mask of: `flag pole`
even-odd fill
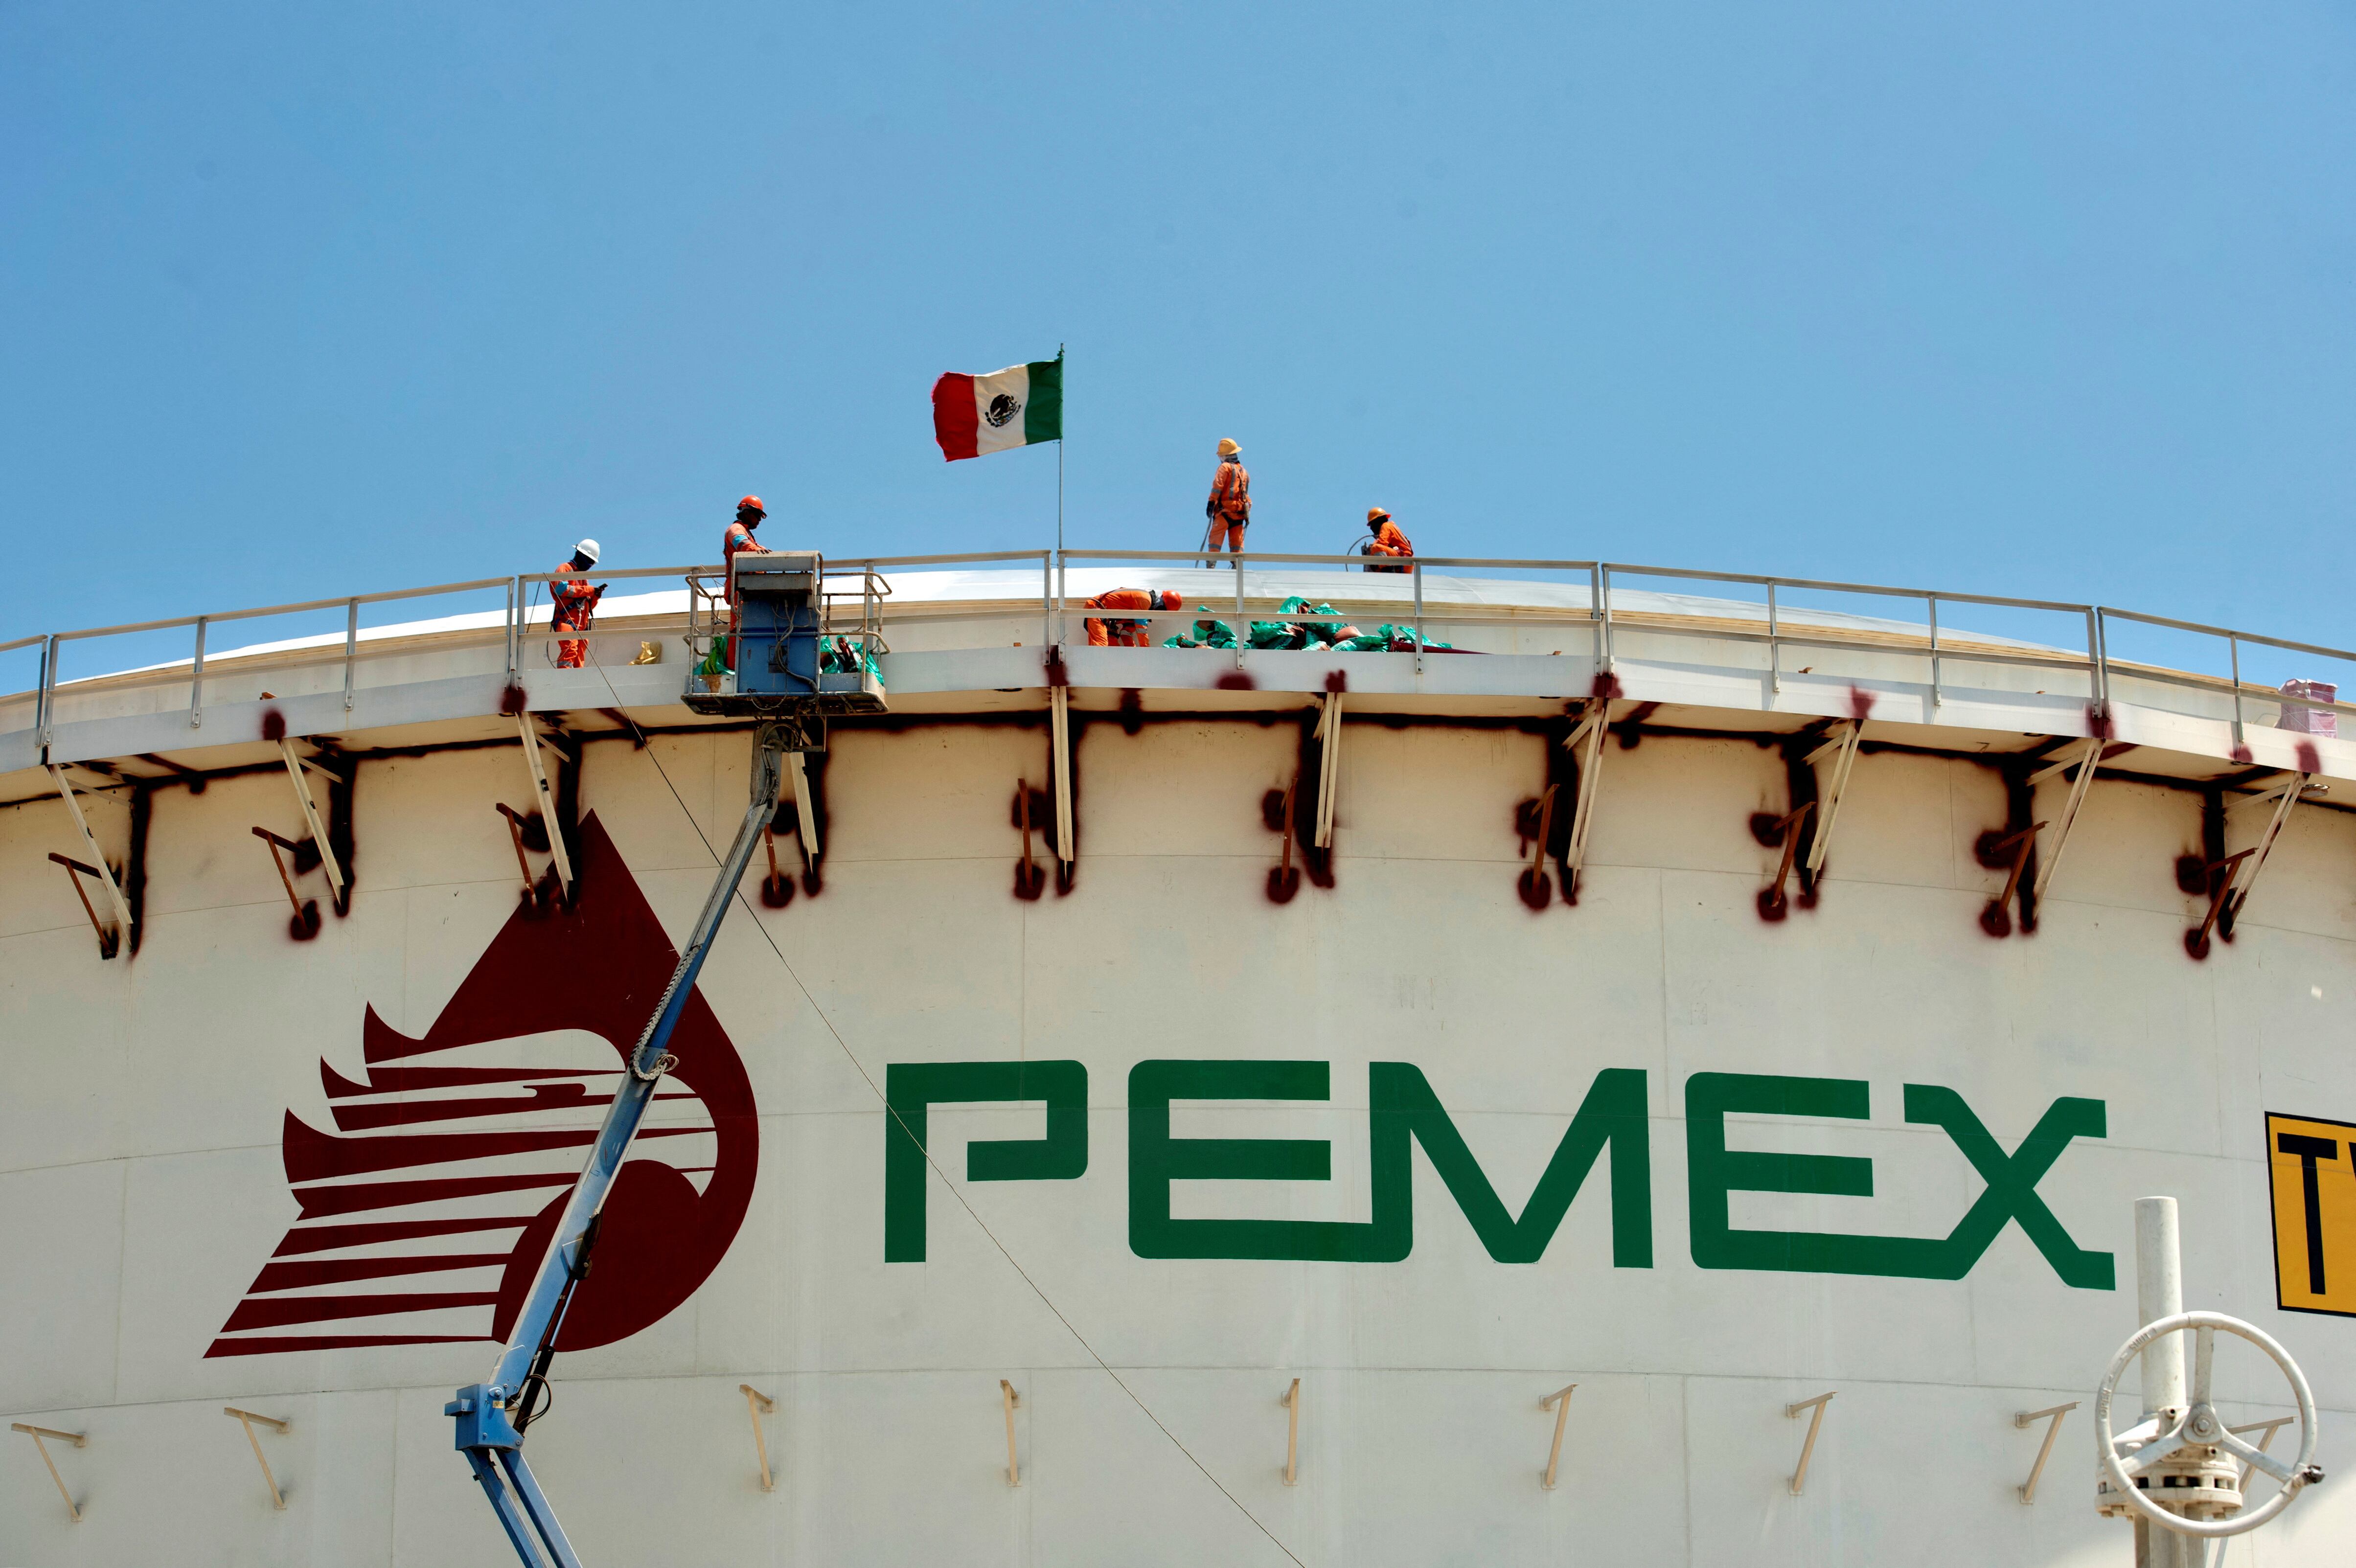
[[[1064,463],[1065,439],[1062,428],[1063,410],[1068,404],[1066,400],[1058,408],[1058,476],[1057,549],[1059,562],[1064,548]],[[1059,343],[1058,352],[1059,387],[1059,398],[1062,398],[1061,372],[1065,357],[1066,345]]]

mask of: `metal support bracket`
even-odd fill
[[[1551,832],[1551,822],[1559,788],[1558,784],[1549,784],[1539,796],[1536,836],[1533,843],[1531,864],[1519,880],[1519,889],[1526,902],[1535,909],[1544,909],[1551,898],[1551,884],[1544,870],[1545,854]]]
[[[797,811],[797,833],[806,873],[813,869],[816,858],[822,852],[812,805],[804,752],[790,750],[786,754],[786,767],[792,789]]]
[[[2068,1412],[2078,1408],[2078,1401],[2037,1411],[2017,1413],[2013,1424],[2018,1428],[2028,1428],[2039,1421],[2051,1418],[2037,1456],[2026,1483],[2017,1489],[2021,1502],[2025,1505],[2032,1504],[2041,1475],[2053,1448],[2062,1419]]]
[[[1789,911],[1785,889],[1795,858],[1800,831],[1817,803],[1805,801],[1795,810],[1777,821],[1775,829],[1783,843],[1783,854],[1772,884],[1759,894],[1758,908],[1763,918],[1781,921]]]
[[[1539,1410],[1554,1409],[1556,1415],[1548,1462],[1542,1478],[1542,1488],[1551,1490],[1556,1488],[1559,1459],[1571,1395],[1578,1385],[1574,1382],[1542,1399],[1539,1403]]]
[[[2311,790],[2322,793],[2312,774],[2298,771],[2284,777],[2251,799],[2276,801],[2276,810],[2254,851],[2233,880],[2235,884],[2224,909],[2225,929],[2230,935],[2291,812],[2302,795]]]
[[[774,1491],[774,1482],[766,1446],[766,1441],[761,1416],[775,1410],[774,1399],[757,1392],[750,1384],[740,1384],[740,1392],[745,1395],[758,1459],[762,1489],[766,1492]]]
[[[2206,871],[2211,886],[2210,908],[2201,925],[2186,932],[2185,945],[2188,953],[2196,959],[2205,958],[2210,951],[2210,937],[2230,906],[2232,889],[2242,863],[2257,852],[2254,848],[2242,850],[2207,866]]]
[[[1809,1400],[1788,1404],[1785,1412],[1787,1418],[1795,1418],[1804,1411],[1813,1411],[1795,1472],[1790,1483],[1790,1493],[1794,1496],[1801,1495],[1826,1406],[1836,1393],[1828,1392]]]
[[[1006,1438],[1008,1462],[1007,1474],[1010,1489],[1021,1486],[1013,1413],[1021,1406],[1020,1395],[1007,1380],[1001,1378],[1000,1381]]]
[[[1330,850],[1333,846],[1340,766],[1339,738],[1342,727],[1342,710],[1344,694],[1336,690],[1323,697],[1321,717],[1312,735],[1320,743],[1321,773],[1313,841],[1316,848]]]
[[[2283,1426],[2295,1424],[2298,1417],[2294,1415],[2276,1418],[2239,1426],[2228,1427],[2229,1434],[2238,1436],[2256,1431],[2263,1434],[2257,1447],[2261,1454],[2266,1452],[2274,1436]],[[2244,1464],[2236,1488],[2246,1491],[2250,1477],[2255,1467],[2253,1464]]]
[[[534,895],[536,886],[523,840],[523,817],[503,802],[495,802],[495,808],[506,820],[510,829],[511,841],[518,863],[525,898],[530,899]]]
[[[88,825],[71,784],[56,764],[48,764],[48,770],[66,806],[90,859],[86,869],[103,887],[117,921],[115,951],[120,952],[130,933],[133,922],[128,904]]]
[[[1016,895],[1027,901],[1038,899],[1045,885],[1045,873],[1037,866],[1033,854],[1033,826],[1031,810],[1032,795],[1026,778],[1018,779],[1015,799],[1016,816],[1023,841],[1022,857],[1016,868]]]
[[[119,942],[114,932],[104,923],[81,884],[81,876],[99,877],[102,874],[98,868],[56,852],[51,852],[48,857],[51,861],[64,868],[97,936],[102,959],[111,959],[119,949]]]
[[[1073,817],[1070,779],[1071,757],[1067,686],[1056,685],[1049,688],[1055,837],[1055,848],[1059,859],[1068,866],[1075,860],[1072,838]]]
[[[52,1438],[70,1444],[77,1448],[86,1447],[88,1441],[86,1434],[70,1433],[21,1423],[14,1423],[11,1430],[31,1435],[52,1478],[68,1508],[70,1519],[78,1524],[82,1517],[46,1446],[45,1439]]]
[[[2053,819],[2051,838],[2033,886],[2033,895],[2040,905],[2059,865],[2076,818],[2096,773],[2107,744],[2102,736],[2090,737],[2077,759],[2056,763],[2031,774],[2027,783],[2031,786],[2075,769],[2069,794],[2061,813]]]
[[[1298,1441],[1301,1403],[1301,1378],[1294,1377],[1286,1393],[1280,1397],[1280,1404],[1289,1412],[1288,1424],[1287,1459],[1283,1473],[1283,1484],[1289,1487],[1296,1485],[1298,1478]]]
[[[282,851],[290,854],[297,852],[300,846],[268,829],[257,825],[252,828],[252,833],[268,846],[284,888],[289,899],[295,925],[305,929],[297,931],[297,936],[316,933],[319,918],[315,901],[306,919],[304,901],[292,884],[291,873]]]
[[[1825,742],[1808,754],[1804,763],[1811,766],[1828,757],[1834,759],[1828,782],[1822,793],[1823,803],[1806,864],[1811,875],[1822,873],[1840,806],[1843,802],[1862,739],[1862,721],[1842,720]]]
[[[1585,699],[1583,715],[1563,743],[1579,757],[1579,778],[1565,866],[1575,886],[1565,890],[1567,894],[1575,891],[1576,880],[1583,871],[1586,850],[1593,820],[1593,806],[1599,792],[1601,765],[1609,722],[1611,700],[1608,697],[1596,697]]]
[[[304,774],[305,766],[332,779],[334,774],[297,755],[292,740],[281,738],[279,748],[305,820],[320,852],[323,867],[339,901],[346,890],[345,879]]]
[[[284,1495],[275,1480],[253,1428],[257,1422],[283,1435],[291,1429],[291,1422],[232,1407],[223,1407],[225,1414],[239,1420],[243,1427],[262,1474],[275,1510],[284,1511],[286,1506]]]
[[[2009,935],[2013,928],[2011,910],[2025,868],[2028,856],[2034,845],[2038,832],[2049,825],[2039,822],[1994,840],[1987,848],[1990,867],[1998,862],[1993,858],[2009,851],[2010,866],[2004,890],[1983,909],[1979,923],[1990,935],[2001,938]]]
[[[531,715],[528,711],[516,714],[519,729],[540,812],[546,829],[564,901],[571,903],[575,887],[574,875],[556,815],[554,799],[541,756],[541,739]]]

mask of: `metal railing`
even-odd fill
[[[2229,698],[2234,745],[2244,745],[2249,698],[2299,710],[2356,714],[2356,705],[2249,684],[2242,677],[2244,645],[2356,664],[2356,652],[2106,606],[1938,590],[1602,561],[1423,556],[1398,561],[1406,570],[1369,573],[1328,600],[1383,603],[1405,590],[1416,668],[1422,669],[1430,628],[1563,620],[1591,625],[1599,670],[1611,671],[1627,635],[1681,635],[1764,645],[1768,691],[1783,689],[1786,650],[1802,648],[1885,655],[1911,652],[1886,630],[1865,635],[1816,610],[1791,606],[1792,592],[1853,595],[1920,603],[1933,705],[1945,704],[1948,666],[1956,662],[2083,671],[2094,709],[2107,710],[2116,676]],[[413,643],[361,633],[362,607],[447,595],[498,591],[505,600],[495,624],[434,634],[435,649],[503,644],[509,679],[519,677],[523,646],[581,634],[532,624],[536,586],[582,573],[528,573],[45,634],[0,642],[0,654],[38,647],[38,686],[0,703],[33,699],[33,725],[49,744],[60,687],[102,680],[107,688],[187,681],[189,728],[202,728],[209,638],[221,623],[343,610],[341,646],[324,636],[317,658],[280,648],[271,657],[298,667],[341,664],[345,708],[351,709],[362,661],[418,652]],[[1203,550],[1044,549],[847,558],[828,562],[829,577],[858,577],[862,631],[881,628],[888,571],[1037,563],[1041,573],[1037,613],[1043,644],[1060,645],[1068,635],[1068,573],[1074,562],[1208,563],[1235,569],[1236,651],[1240,664],[1252,623],[1331,623],[1339,612],[1250,608],[1250,574],[1277,567],[1365,568],[1365,556],[1274,552],[1205,555]],[[1505,606],[1510,615],[1455,602],[1434,607],[1425,594],[1427,572],[1563,573],[1586,580],[1585,606]],[[187,659],[64,682],[59,667],[65,644],[187,628],[193,636]],[[1941,609],[1954,604],[2064,615],[2083,623],[2083,650],[2008,639],[1962,638],[1941,623]],[[2222,641],[2227,669],[2222,676],[2114,660],[2108,646],[2114,621]],[[1625,597],[1629,579],[1763,589],[1761,616],[1700,616],[1632,607]],[[680,579],[690,590],[683,614],[628,617],[633,629],[695,634],[700,588],[724,569],[700,565],[606,570],[605,580]],[[1033,612],[989,603],[928,609],[934,619],[1026,616]],[[1124,621],[1194,620],[1200,612],[1120,612]],[[1710,623],[1680,628],[1681,617]]]

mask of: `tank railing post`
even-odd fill
[[[1780,677],[1780,646],[1778,639],[1778,618],[1776,583],[1772,579],[1767,582],[1767,611],[1768,631],[1767,636],[1771,663],[1771,692],[1780,694],[1782,689]]]
[[[1556,1415],[1548,1462],[1542,1478],[1542,1488],[1550,1490],[1556,1488],[1559,1460],[1571,1395],[1578,1385],[1574,1382],[1540,1400],[1538,1408],[1542,1411],[1554,1409]]]
[[[61,639],[56,635],[48,635],[43,644],[40,664],[40,679],[37,700],[37,743],[42,752],[42,761],[46,763],[52,733],[54,693],[59,656],[61,650]]]
[[[1599,674],[1611,674],[1614,668],[1614,655],[1612,620],[1611,570],[1608,564],[1599,563],[1596,569],[1597,597],[1600,601],[1601,633]]]
[[[2042,1471],[2048,1463],[2064,1415],[2078,1407],[2078,1402],[2074,1402],[2038,1411],[2016,1413],[2013,1424],[2017,1428],[2028,1428],[2039,1421],[2051,1418],[2037,1456],[2026,1483],[2017,1489],[2021,1502],[2025,1505],[2032,1504]]]
[[[2105,711],[2104,668],[2099,611],[2090,606],[2085,612],[2090,686],[2090,700],[2097,716]]]
[[[201,727],[203,667],[209,617],[198,616],[195,622],[195,635],[192,665],[192,683],[189,724],[192,729]]]
[[[1413,598],[1413,611],[1415,639],[1414,657],[1416,673],[1419,675],[1423,672],[1424,646],[1424,623],[1422,566],[1419,561],[1410,560],[1410,567]]]
[[[355,706],[355,677],[357,637],[359,613],[359,600],[356,596],[348,602],[347,633],[344,660],[344,687],[343,706],[348,712]]]
[[[1055,558],[1051,552],[1042,551],[1043,581],[1042,623],[1041,641],[1043,647],[1055,645]]]
[[[1239,670],[1244,667],[1246,653],[1248,647],[1248,624],[1246,618],[1244,555],[1239,550],[1233,555],[1236,581],[1235,666]]]
[[[1804,1411],[1813,1411],[1795,1472],[1790,1482],[1790,1495],[1801,1496],[1826,1406],[1836,1393],[1827,1392],[1809,1400],[1787,1404],[1786,1418],[1795,1418]]]
[[[2243,682],[2240,675],[2238,655],[2238,637],[2230,631],[2227,635],[2232,673],[2233,699],[2233,741],[2236,751],[2245,752],[2247,749],[2244,730],[2244,719],[2243,699]]]
[[[507,670],[509,684],[512,687],[517,682],[519,667],[522,592],[520,573],[507,583]]]
[[[1937,613],[1938,595],[1926,593],[1930,643],[1931,677],[1931,697],[1933,708],[1944,705],[1941,684],[1941,662]]]

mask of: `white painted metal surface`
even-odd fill
[[[2161,756],[2085,794],[2036,934],[1990,939],[1976,917],[2002,883],[1972,846],[2009,819],[2005,779],[1977,747],[2086,737],[2083,702],[1990,687],[1949,652],[1935,705],[1922,657],[1882,654],[1818,904],[1768,924],[1753,904],[1780,859],[1746,824],[1789,809],[1782,755],[1747,737],[1853,717],[1853,681],[1768,668],[1763,646],[1615,625],[1616,720],[1662,702],[1632,749],[1598,727],[1580,904],[1526,909],[1515,816],[1592,688],[1594,648],[1490,656],[1245,655],[1201,651],[1070,648],[1073,891],[1014,899],[1008,784],[1042,777],[1051,733],[1036,573],[1026,571],[1028,630],[953,616],[894,632],[894,727],[841,727],[803,812],[823,891],[732,915],[701,988],[744,1069],[759,1148],[745,1208],[706,1280],[647,1328],[567,1357],[533,1459],[594,1563],[1189,1563],[2104,1564],[2122,1561],[2126,1530],[2096,1517],[2070,1459],[2021,1505],[2044,1435],[2014,1418],[2091,1397],[2091,1374],[2131,1328],[2129,1200],[2157,1189],[2183,1194],[2193,1306],[2255,1323],[2312,1377],[2323,1446],[2356,1442],[2356,1328],[2276,1307],[2265,1112],[2355,1121],[2356,817],[2328,804],[2283,817],[2264,885],[2205,964],[2180,944],[2207,903],[2176,886],[2174,859],[2202,844],[2202,798],[2162,775],[2229,772],[2232,720],[2114,703],[2115,738]],[[598,983],[597,957],[514,976],[515,1018],[450,1055],[368,1058],[371,1028],[423,1042],[506,931],[566,914],[519,916],[501,802],[528,804],[496,618],[487,641],[362,669],[347,712],[339,634],[314,691],[208,653],[202,752],[188,751],[187,704],[84,692],[59,707],[58,742],[153,778],[139,953],[109,965],[46,854],[74,841],[40,772],[0,815],[1,1321],[0,1401],[13,1422],[89,1436],[63,1463],[77,1524],[27,1438],[0,1462],[0,1563],[147,1563],[163,1538],[201,1562],[376,1564],[501,1561],[439,1407],[484,1354],[462,1339],[208,1356],[236,1311],[320,1293],[359,1300],[332,1335],[487,1333],[480,1301],[367,1314],[414,1276],[314,1277],[277,1265],[462,1253],[433,1293],[495,1296],[514,1229],[281,1253],[291,1232],[347,1222],[294,1196],[388,1179],[373,1170],[290,1179],[288,1118],[348,1138],[570,1126],[563,1104],[435,1122],[436,1104],[513,1088],[343,1089],[405,1061],[554,1073],[603,1045],[546,1020],[554,997]],[[1173,1180],[1171,1220],[1375,1224],[1396,1064],[1419,1072],[1510,1218],[1521,1214],[1602,1072],[1640,1072],[1649,1260],[1616,1262],[1612,1157],[1598,1158],[1535,1262],[1499,1261],[1427,1150],[1406,1145],[1412,1246],[1393,1261],[1148,1256],[1135,1244],[1157,1136],[1309,1148],[1330,1175]],[[745,738],[691,726],[673,663],[521,672],[530,705],[578,751],[582,807],[665,930],[683,930],[744,792]],[[1957,1277],[1731,1265],[1712,1237],[1762,1233],[1944,1243],[1992,1189],[1988,1176],[1908,1087],[1951,1090],[2008,1159],[2060,1101],[2101,1101],[2105,1132],[2072,1136],[2029,1188],[2073,1247],[2115,1260],[2111,1288],[2075,1285],[2009,1220]],[[1066,1177],[992,1175],[982,1147],[1043,1140],[1045,1101],[931,1104],[920,1261],[884,1261],[892,1070],[968,1061],[1084,1066],[1085,1169]],[[230,847],[287,803],[263,712],[337,738],[355,770],[351,912],[297,944],[267,859]],[[1333,886],[1269,903],[1262,795],[1288,784],[1331,670],[1348,673],[1348,757],[1333,789]],[[1322,1063],[1323,1098],[1182,1097],[1160,1133],[1131,1074],[1158,1060]],[[2322,1561],[2356,1529],[2356,1510],[2329,1485],[2231,1550],[2231,1568]],[[1848,1084],[1858,1114],[1706,1107],[1729,1075]],[[645,1157],[708,1184],[718,1139],[702,1097],[667,1104]],[[2218,1401],[2238,1427],[2289,1413],[2284,1384],[2219,1360]],[[224,1403],[292,1422],[266,1443],[279,1512],[220,1413]],[[2343,742],[2317,738],[2314,769],[2254,724],[2254,764],[2356,778]],[[1817,1190],[1742,1185],[1712,1159],[1792,1159]],[[433,1180],[562,1166],[528,1150],[413,1168]],[[1272,1402],[1297,1377],[1309,1391],[1286,1486]],[[135,759],[152,749],[187,766],[243,766],[195,795]],[[1805,1427],[1786,1410],[1837,1389],[1792,1493]],[[1559,1484],[1537,1487],[1540,1419],[1559,1420]],[[2256,810],[2226,818],[2229,851],[2267,831]],[[497,1217],[493,1195],[450,1200],[442,1218]],[[112,811],[91,822],[107,859],[129,848]],[[745,1453],[746,1386],[775,1402]],[[1140,733],[1114,721],[1123,688],[1141,693]],[[337,1129],[356,1106],[412,1120]],[[584,919],[610,891],[584,863]]]

